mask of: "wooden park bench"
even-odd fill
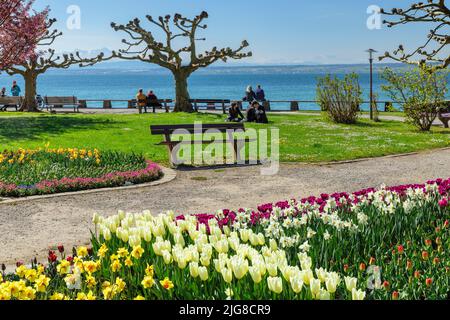
[[[230,123],[222,124],[201,124],[201,130],[193,124],[169,125],[152,125],[150,128],[152,135],[163,135],[165,139],[164,141],[157,144],[158,145],[167,145],[169,153],[169,158],[173,166],[175,164],[174,157],[177,156],[173,154],[174,148],[180,144],[188,144],[192,145],[199,144],[205,145],[213,143],[224,144],[231,143],[234,151],[235,163],[236,164],[241,160],[240,155],[239,144],[252,142],[257,140],[246,138],[238,138],[233,135],[234,132],[239,131],[244,132],[245,128],[243,123]],[[181,132],[176,130],[182,130],[191,135],[198,134],[204,134],[209,130],[215,130],[215,132],[220,132],[227,135],[221,140],[208,140],[204,138],[200,140],[191,139],[190,141],[172,141],[172,135]]]
[[[72,107],[75,113],[79,112],[80,103],[79,103],[77,98],[75,96],[67,97],[47,97],[47,95],[44,99],[44,103],[46,107],[50,112],[54,111],[53,109],[57,108]]]
[[[230,100],[212,99],[193,99],[189,102],[193,104],[194,108],[197,112],[201,108],[206,108],[206,110],[216,110],[216,106],[219,106],[222,110],[225,115],[227,112],[227,108],[230,106],[231,102]]]
[[[156,113],[156,108],[163,109],[168,113],[170,112],[170,104],[174,103],[172,99],[159,99],[155,101],[153,101],[162,105],[159,107],[154,106],[146,107],[153,109],[153,113]],[[128,108],[130,109],[134,108],[138,108],[136,99],[133,99],[128,101]],[[141,114],[142,111],[143,110],[139,110]]]
[[[450,114],[450,106],[447,106],[447,108],[441,108],[439,111],[438,117],[441,122],[443,123],[445,128],[449,128]]]
[[[15,108],[16,112],[20,106],[21,106],[23,97],[0,97],[0,111],[7,111],[7,107],[8,109],[10,107]]]

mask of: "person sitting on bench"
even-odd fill
[[[162,105],[163,104],[159,103],[157,96],[155,95],[153,91],[149,91],[147,95],[147,105],[149,108],[153,108],[153,111],[155,114],[157,106],[158,107],[162,107]]]
[[[237,102],[233,102],[231,105],[231,107],[229,109],[229,116],[227,120],[229,122],[242,122],[244,119],[244,117],[241,111]]]
[[[143,93],[143,89],[140,89],[137,95],[136,96],[137,105],[139,109],[139,113],[142,113],[142,108],[144,108],[146,113],[147,113],[147,96]]]

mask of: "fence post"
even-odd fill
[[[270,101],[265,101],[264,100],[263,105],[266,111],[270,111],[271,109]]]
[[[106,109],[110,109],[112,108],[112,104],[111,100],[104,100],[103,103],[103,108]]]
[[[299,111],[299,105],[297,101],[291,101],[291,105],[290,107],[291,111]]]

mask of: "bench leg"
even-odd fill
[[[449,123],[450,119],[445,120],[441,121],[444,123],[444,127],[447,128],[449,128]]]

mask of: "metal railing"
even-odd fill
[[[320,102],[316,100],[298,100],[269,100],[259,102],[263,104],[267,111],[278,112],[301,111],[301,110],[308,111],[319,111],[315,109],[304,107],[304,104],[314,104],[318,107]],[[88,103],[96,102],[101,104],[103,109],[130,109],[137,108],[136,100],[134,99],[127,100],[123,99],[79,99],[80,108],[90,108]],[[242,109],[248,102],[237,99],[238,100],[216,99],[192,99],[191,101],[194,105],[196,109],[203,109],[212,110],[216,109],[221,110],[225,113],[226,109],[229,105],[229,102],[237,102]],[[173,109],[176,101],[171,99],[159,99],[158,102],[167,110]],[[400,104],[399,102],[387,101],[377,101],[378,106],[384,105],[386,110],[387,106],[392,106],[395,104]],[[285,104],[284,108],[278,109],[279,108],[273,109],[273,104]],[[123,103],[127,106],[117,107],[113,107],[113,103]],[[360,105],[370,105],[370,101],[363,101]],[[215,101],[212,103],[208,103],[205,101]]]

